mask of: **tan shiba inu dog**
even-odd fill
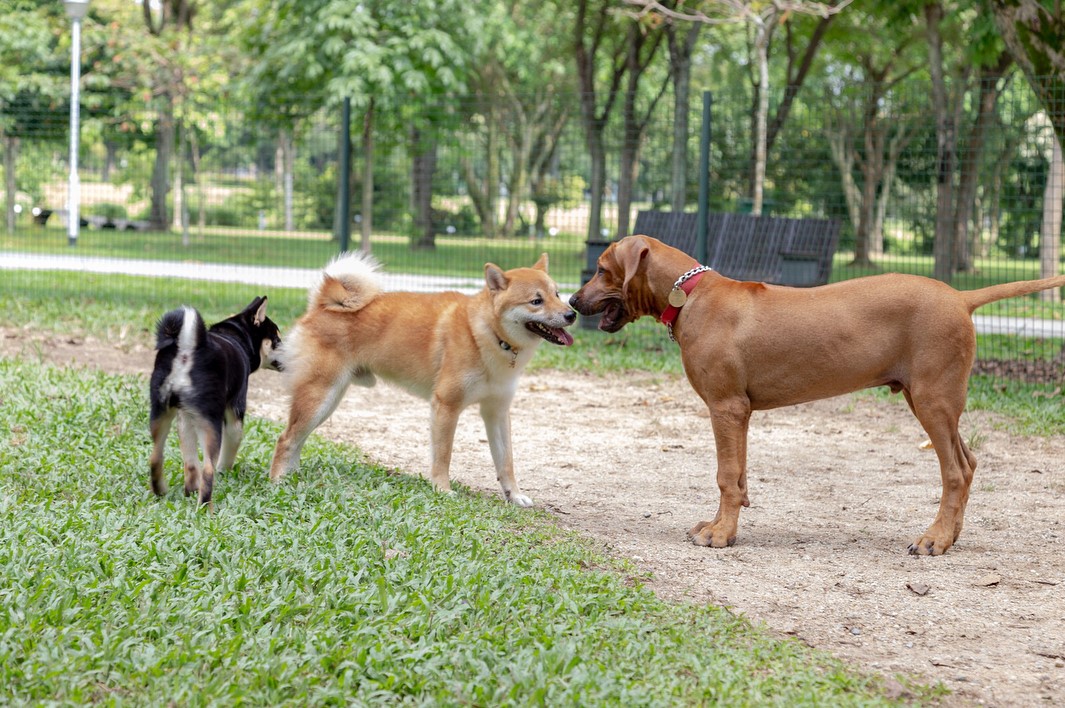
[[[459,412],[473,404],[479,404],[499,482],[507,500],[520,506],[532,506],[532,500],[521,492],[514,478],[509,409],[520,375],[541,340],[568,347],[574,340],[565,328],[574,322],[577,314],[560,299],[555,282],[548,276],[546,252],[533,267],[504,271],[492,263],[485,264],[485,288],[473,297],[455,292],[436,293],[382,292],[376,273],[379,266],[370,256],[347,254],[327,265],[321,282],[309,292],[308,310],[286,338],[280,353],[292,395],[288,424],[277,443],[270,474],[276,483],[298,463],[300,451],[308,435],[331,415],[351,383],[372,387],[378,375],[431,402],[431,480],[437,491],[450,491],[449,466]]]

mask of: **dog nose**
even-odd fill
[[[568,304],[572,307],[576,308],[578,303],[577,295],[576,293],[572,295],[571,296]]]
[[[565,318],[566,322],[570,324],[576,321],[577,312],[571,310],[565,314]]]

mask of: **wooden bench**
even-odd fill
[[[802,219],[727,213],[711,213],[708,218],[707,265],[730,278],[804,287],[825,284],[830,277],[833,258],[838,246],[840,222],[836,220],[811,218]],[[689,212],[641,211],[638,215],[632,233],[652,236],[691,255],[696,256],[697,214]]]

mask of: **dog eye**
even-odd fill
[[[542,297],[538,296],[532,300],[531,304],[535,306],[539,306],[543,304],[544,301]]]

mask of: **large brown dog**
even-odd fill
[[[449,467],[457,421],[462,409],[478,403],[498,479],[507,500],[520,506],[532,506],[532,500],[522,494],[514,478],[509,407],[521,373],[541,340],[564,346],[572,344],[572,336],[565,330],[577,317],[559,296],[557,286],[547,273],[547,254],[532,267],[504,271],[490,263],[485,265],[485,288],[473,297],[455,292],[434,293],[382,292],[376,275],[377,263],[369,257],[351,253],[326,267],[321,283],[310,290],[308,308],[281,348],[281,358],[293,392],[288,423],[277,444],[270,474],[276,482],[298,462],[300,450],[308,435],[331,415],[351,383],[372,387],[379,376],[431,401],[431,482],[439,491],[450,491]]]
[[[689,382],[709,407],[717,451],[720,504],[715,518],[695,525],[688,535],[699,546],[725,547],[735,543],[740,506],[749,506],[746,469],[747,435],[751,411],[769,409],[830,397],[869,387],[887,386],[894,392],[902,391],[913,413],[927,432],[939,458],[943,488],[938,514],[929,528],[908,547],[911,554],[940,555],[958,539],[977,461],[957,431],[977,344],[971,312],[990,302],[1065,285],[1065,276],[999,285],[971,291],[958,291],[941,282],[913,275],[885,274],[806,289],[735,281],[713,272],[689,274],[699,263],[684,253],[647,236],[630,236],[610,245],[599,259],[596,275],[570,299],[570,304],[583,315],[602,314],[599,328],[610,333],[645,315],[670,321]]]

